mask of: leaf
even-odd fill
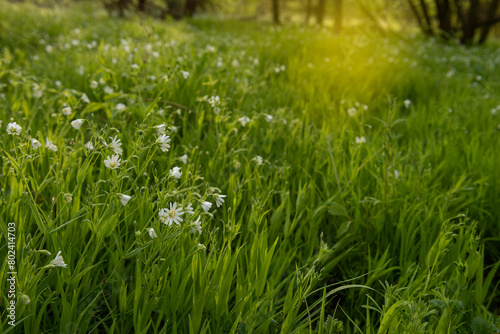
[[[328,204],[327,205],[328,211],[331,215],[336,216],[347,216],[347,210],[340,204],[336,202],[332,202]]]

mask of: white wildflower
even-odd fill
[[[164,134],[160,135],[162,136],[159,136],[156,142],[160,145],[160,149],[164,152],[166,152],[169,150],[170,146],[169,144],[171,140],[170,137]]]
[[[180,217],[184,214],[181,207],[177,207],[177,203],[173,202],[175,203],[170,203],[170,209],[166,208],[160,209],[159,212],[160,220],[166,225],[171,226],[175,222],[178,226],[184,220]]]
[[[180,179],[182,174],[181,169],[180,167],[174,167],[174,168],[170,170],[170,175],[174,177],[176,179]]]
[[[213,204],[207,201],[203,201],[201,204],[201,206],[204,212],[208,212],[210,209],[212,205]]]
[[[217,207],[220,207],[224,202],[224,198],[228,195],[225,195],[215,194],[215,199]]]
[[[89,98],[88,97],[84,92],[82,96],[81,95],[81,100],[85,103],[89,104],[90,102]]]
[[[126,110],[126,105],[122,103],[118,103],[115,108],[116,108],[117,111],[121,112]]]
[[[32,139],[31,143],[32,142],[33,149],[39,149],[37,148],[41,147],[41,143],[37,140],[36,139]]]
[[[82,125],[84,120],[82,119],[77,119],[71,122],[72,127],[76,129],[77,130],[79,130]]]
[[[114,90],[110,87],[109,86],[105,86],[104,91],[107,95],[113,94]]]
[[[357,136],[355,137],[355,141],[357,144],[361,144],[366,143],[366,140],[364,136],[359,137]]]
[[[152,239],[157,238],[157,234],[156,234],[154,229],[152,228],[151,227],[148,231],[149,234]]]
[[[244,128],[246,125],[247,124],[251,121],[250,118],[247,117],[247,116],[243,116],[239,118],[239,121]]]
[[[120,141],[120,139],[117,139],[117,136],[113,137],[115,138],[109,137],[112,141],[111,143],[107,145],[113,152],[119,155],[121,155],[123,152],[121,147],[122,143]]]
[[[192,208],[192,203],[189,203],[187,207],[185,209],[185,213],[192,214],[194,214],[193,207]]]
[[[22,128],[15,122],[13,122],[8,124],[6,130],[9,135],[19,135],[21,132]]]
[[[356,116],[357,112],[357,109],[353,107],[354,108],[349,108],[348,107],[347,112],[350,117],[352,117]]]
[[[131,198],[131,196],[123,194],[121,194],[120,197],[120,201],[123,206],[126,206],[129,201]]]
[[[192,234],[197,233],[201,235],[202,233],[202,228],[200,218],[199,216],[198,219],[194,222],[192,224],[190,231]]]
[[[70,115],[71,115],[72,111],[72,108],[70,107],[65,107],[62,109],[62,113],[67,116]]]
[[[46,139],[46,149],[56,152],[58,151],[58,149],[56,145],[55,144],[54,145],[52,141],[47,138]]]
[[[115,169],[119,167],[120,165],[121,160],[119,156],[120,155],[114,155],[112,156],[107,156],[107,159],[105,160],[104,161],[105,166],[111,169]]]
[[[49,264],[49,266],[54,267],[60,267],[67,268],[66,262],[65,264],[63,257],[59,254],[61,254],[61,251],[59,251],[56,256]]]
[[[157,129],[157,135],[160,135],[165,133],[166,125],[164,122],[163,124],[161,124],[154,127]]]

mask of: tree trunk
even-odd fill
[[[427,34],[431,36],[435,35],[434,34],[434,31],[432,27],[432,22],[430,17],[428,8],[426,3],[425,0],[420,0],[421,5],[423,14],[427,27]]]
[[[138,10],[141,12],[145,12],[146,6],[146,1],[148,0],[139,0],[138,5]]]
[[[427,28],[423,21],[422,20],[421,16],[416,6],[413,2],[412,0],[408,0],[408,2],[413,13],[416,19],[418,24],[424,33],[428,34],[427,32]]]
[[[305,14],[306,12],[305,20],[305,24],[308,25],[310,20],[310,18],[312,14],[313,7],[312,6],[312,0],[307,0],[306,5]]]
[[[437,11],[437,16],[439,24],[439,34],[446,39],[448,39],[452,36],[451,21],[451,10],[449,0],[435,0],[436,7]]]
[[[118,4],[119,16],[119,17],[123,18],[125,15],[125,8],[127,5],[127,0],[119,0]]]
[[[488,9],[487,17],[486,21],[490,21],[490,20],[494,19],[496,13],[498,9],[498,6],[500,2],[499,0],[492,0]],[[484,44],[489,34],[492,25],[487,25],[482,28],[481,34],[480,38],[478,42],[480,44]]]
[[[185,7],[185,15],[189,17],[191,17],[195,13],[198,3],[198,1],[196,0],[186,0]]]
[[[320,26],[323,24],[325,13],[325,8],[326,0],[319,0],[317,8],[316,15],[317,22]]]
[[[338,34],[339,33],[341,32],[342,26],[343,13],[342,12],[342,0],[334,0],[334,32]]]
[[[470,4],[469,11],[466,16],[465,20],[465,24],[462,30],[462,36],[461,40],[462,44],[472,44],[473,42],[475,33],[477,16],[479,9],[480,4],[478,0],[470,0]]]
[[[273,22],[276,24],[280,24],[280,15],[279,0],[272,0],[272,6]]]

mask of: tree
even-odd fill
[[[141,12],[145,12],[146,8],[146,0],[139,0],[138,5],[138,10]]]
[[[305,14],[306,12],[305,20],[305,24],[308,25],[309,23],[310,18],[312,14],[313,10],[312,0],[308,0],[306,1]]]
[[[272,7],[273,21],[275,24],[279,24],[281,23],[280,18],[280,7],[279,0],[272,0]]]
[[[435,0],[431,1],[423,0],[407,0],[410,7],[419,25],[424,33],[430,36],[436,36],[446,40],[454,38],[459,39],[461,43],[469,45],[475,43],[482,44],[486,41],[492,26],[500,21],[500,16],[498,13],[500,0]]]
[[[338,34],[341,31],[342,27],[343,14],[342,11],[342,0],[334,0],[334,32]]]
[[[324,20],[325,14],[325,10],[326,0],[319,0],[316,9],[316,15],[317,23],[320,25],[322,25]]]

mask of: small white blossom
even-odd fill
[[[36,89],[34,89],[33,94],[34,97],[36,98],[40,98],[43,94],[43,90],[42,90],[38,88]]]
[[[266,120],[267,122],[271,122],[273,120],[273,116],[271,115],[266,115]]]
[[[126,105],[122,103],[118,103],[115,108],[116,108],[117,111],[121,112],[126,110]]]
[[[185,71],[181,71],[182,75],[184,79],[187,79],[190,74],[189,72]]]
[[[256,156],[256,158],[255,158],[257,162],[258,165],[262,165],[263,163],[263,158],[260,156]]]
[[[165,133],[166,125],[164,122],[163,124],[161,124],[154,127],[157,129],[157,135],[160,135]]]
[[[215,194],[215,199],[217,207],[220,207],[224,202],[224,198],[228,195],[225,195]]]
[[[151,227],[148,231],[149,234],[152,239],[157,238],[157,234],[156,234],[154,229],[152,228]]]
[[[84,120],[82,119],[77,119],[71,122],[72,127],[76,129],[77,130],[79,130],[82,125]]]
[[[246,125],[247,124],[251,121],[250,118],[247,117],[247,116],[243,116],[239,118],[239,121],[244,128]]]
[[[201,204],[201,206],[204,212],[208,212],[210,209],[212,205],[213,204],[207,201],[203,201]]]
[[[98,82],[96,81],[91,81],[90,86],[92,89],[96,89],[98,86]]]
[[[190,231],[192,234],[197,233],[201,235],[202,233],[202,228],[200,218],[199,216],[198,219],[194,222],[193,223],[191,227]]]
[[[184,155],[180,157],[181,161],[185,164],[187,164],[188,158],[187,154],[184,154]]]
[[[160,220],[166,225],[171,226],[175,222],[178,226],[184,220],[180,217],[184,214],[180,205],[177,209],[177,203],[173,202],[175,203],[170,203],[170,209],[166,208],[160,209],[159,212]]]
[[[91,151],[94,149],[94,146],[91,141],[88,141],[85,145],[86,148]]]
[[[110,87],[109,86],[105,86],[104,91],[107,95],[113,94],[114,90]]]
[[[180,179],[182,175],[181,168],[179,167],[174,167],[174,168],[170,170],[170,175],[174,177],[176,179]]]
[[[409,108],[411,104],[411,100],[407,99],[403,101],[405,108]]]
[[[164,152],[166,152],[169,150],[170,146],[169,144],[171,140],[170,137],[164,134],[160,135],[162,136],[159,136],[156,142],[160,145],[160,149]]]
[[[119,167],[120,165],[121,160],[119,156],[120,155],[114,155],[112,156],[107,156],[107,159],[105,160],[104,161],[105,166],[111,169],[115,169]]]
[[[121,143],[119,138],[118,140],[116,135],[114,138],[110,137],[109,137],[112,141],[111,143],[106,145],[107,146],[115,153],[119,155],[121,155],[123,152],[121,147],[122,143]]]
[[[63,257],[59,254],[61,254],[61,251],[59,251],[56,256],[49,264],[49,266],[54,267],[60,267],[67,268],[67,266],[64,261]]]
[[[189,203],[187,207],[185,209],[185,213],[192,214],[194,214],[193,207],[192,208],[192,203]]]
[[[13,122],[8,124],[6,130],[9,135],[19,135],[21,132],[22,128],[15,122]]]
[[[357,109],[353,107],[354,108],[349,108],[348,107],[347,112],[350,117],[352,117],[356,116],[357,112]]]
[[[37,148],[41,147],[41,143],[37,140],[36,139],[32,139],[31,143],[32,142],[33,149],[39,149]]]
[[[58,150],[57,146],[55,144],[54,145],[52,141],[47,138],[46,139],[46,147],[47,149],[52,151],[57,152]]]
[[[88,97],[84,92],[82,96],[81,95],[81,99],[84,103],[88,103],[86,104],[90,103],[90,101]]]
[[[218,96],[212,96],[208,99],[208,103],[214,108],[218,105],[220,104],[220,97]]]
[[[62,109],[62,113],[67,116],[70,115],[71,115],[72,111],[72,108],[70,107],[65,107]]]
[[[357,144],[361,144],[366,143],[366,140],[364,136],[359,137],[357,136],[355,137],[355,141]]]
[[[123,206],[126,206],[129,201],[131,198],[131,196],[123,194],[121,194],[120,197],[120,201]]]

